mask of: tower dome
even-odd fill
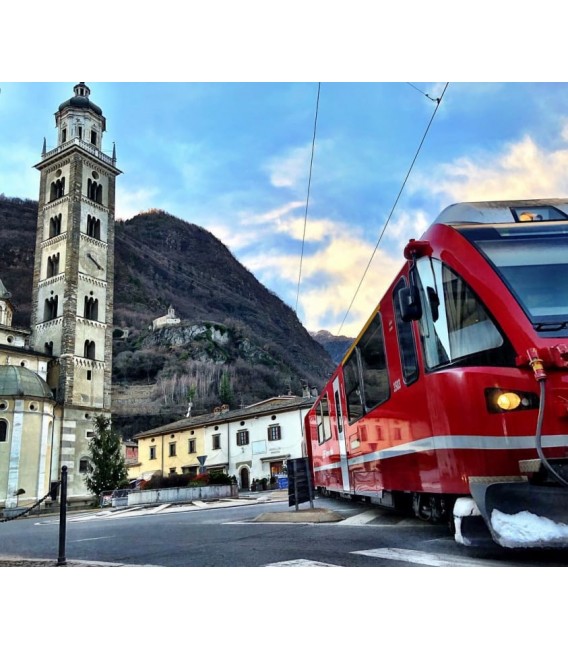
[[[89,98],[90,90],[86,84],[81,82],[74,86],[74,96],[66,101],[60,104],[59,111],[61,111],[68,107],[72,107],[84,109],[90,109],[98,115],[102,116],[102,109],[92,102]]]
[[[47,383],[39,376],[34,372],[24,367],[11,365],[2,365],[0,368],[0,397],[31,397],[38,398],[53,399],[53,394]]]

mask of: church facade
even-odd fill
[[[10,369],[3,389],[0,374],[0,398],[7,402],[4,411],[0,410],[0,506],[15,506],[13,492],[25,490],[19,497],[19,505],[44,497],[52,480],[58,480],[63,465],[68,467],[68,495],[70,500],[89,495],[83,479],[88,466],[88,443],[94,432],[94,418],[100,414],[111,417],[112,336],[114,263],[115,180],[121,172],[117,169],[115,150],[110,157],[102,149],[106,121],[101,109],[91,101],[89,88],[82,82],[74,86],[74,96],[60,105],[55,117],[58,144],[50,150],[44,145],[40,162],[35,166],[40,173],[40,183],[33,283],[31,332],[12,330],[8,317],[12,307],[8,298],[0,299],[4,324],[0,323],[0,365],[34,372],[46,386],[42,393],[52,423],[43,425],[39,443],[35,444],[28,410],[18,427],[8,415],[14,410],[17,395],[6,394],[18,383]],[[28,479],[23,487],[19,475],[35,474],[35,488]],[[11,479],[3,479],[2,465],[10,466]]]

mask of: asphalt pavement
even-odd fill
[[[312,507],[309,502],[297,506],[292,506],[286,511],[266,512],[253,519],[258,522],[313,523],[337,522],[343,519],[341,515],[329,509]],[[128,567],[124,564],[117,563],[97,562],[70,560],[60,561],[56,559],[28,558],[0,554],[0,567]],[[214,503],[216,508],[221,507],[231,507],[249,505],[254,502],[264,504],[272,502],[279,502],[288,501],[288,489],[280,489],[260,493],[250,492],[243,492],[238,499],[222,499]],[[123,510],[128,508],[119,508]],[[73,513],[77,513],[76,509]]]

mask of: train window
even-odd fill
[[[359,356],[358,349],[355,348],[346,362],[344,366],[344,377],[348,416],[350,423],[363,415],[362,391],[361,384],[361,380],[359,368]]]
[[[490,356],[486,353],[492,350],[501,348],[505,341],[478,298],[464,281],[448,267],[436,259],[422,258],[417,263],[420,282],[421,299],[423,304],[423,315],[420,322],[421,336],[427,368],[431,369],[452,363],[461,359],[474,356],[479,360],[479,364],[503,365],[503,359],[499,359],[499,355]],[[480,354],[486,356],[481,359]]]
[[[568,270],[568,228],[564,225],[549,223],[539,223],[507,228],[482,229],[467,233],[468,237],[484,255],[500,275],[531,321],[536,330],[543,336],[566,336],[568,331],[568,284],[560,279],[565,277]]]
[[[416,380],[418,376],[418,365],[416,347],[412,327],[412,322],[403,322],[398,295],[398,291],[406,287],[406,281],[402,277],[394,289],[393,296],[393,303],[394,307],[396,328],[403,376],[405,383],[409,384]]]
[[[331,430],[329,418],[329,406],[327,396],[324,395],[317,407],[316,414],[317,412],[317,419],[318,441],[321,444],[331,438]]]
[[[378,312],[344,365],[345,390],[348,409],[348,415],[350,423],[389,398],[389,385],[383,334],[380,314]]]

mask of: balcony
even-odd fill
[[[106,164],[110,166],[114,166],[113,158],[105,154],[95,146],[79,138],[73,138],[59,146],[43,154],[42,155],[42,160],[46,160],[59,154],[66,151],[66,150],[75,145],[77,146]]]

